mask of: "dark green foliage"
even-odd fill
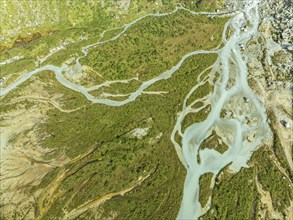
[[[290,205],[290,201],[293,197],[292,191],[290,187],[291,182],[284,176],[270,158],[272,157],[272,152],[264,148],[262,148],[254,154],[253,160],[259,162],[255,164],[258,174],[258,179],[262,186],[264,190],[270,192],[272,199],[273,207],[285,216],[285,212],[286,208]]]
[[[200,188],[199,193],[199,200],[201,204],[202,208],[203,207],[207,204],[209,197],[210,195],[211,197],[212,189],[213,188],[210,188],[213,175],[215,175],[212,173],[206,173],[200,177],[199,184]]]
[[[189,52],[199,49],[209,49],[214,47],[219,43],[222,27],[227,18],[219,18],[216,20],[209,20],[206,16],[192,15],[188,12],[181,10],[173,14],[162,17],[148,17],[135,24],[118,39],[96,47],[91,50],[87,57],[81,60],[82,63],[91,66],[107,79],[126,79],[137,75],[142,80],[146,80],[158,75],[164,71],[169,69],[179,61],[181,57]],[[210,41],[212,36],[214,36],[214,40]]]
[[[256,211],[259,205],[258,192],[254,180],[254,176],[253,169],[247,169],[243,168],[240,172],[235,175],[230,175],[225,177],[221,177],[217,182],[213,191],[212,203],[211,208],[206,215],[202,216],[201,219],[237,219],[248,219],[255,218],[257,212]]]
[[[219,152],[222,153],[224,153],[227,149],[228,151],[228,146],[224,143],[222,142],[220,145],[219,140],[220,139],[221,139],[213,129],[211,136],[210,136],[200,145],[200,149],[208,148],[210,149],[214,149]]]
[[[260,208],[260,196],[257,189],[255,180],[257,176],[259,182],[264,190],[270,193],[272,199],[273,207],[285,216],[285,211],[290,204],[290,200],[292,200],[292,192],[290,189],[290,182],[278,169],[271,159],[272,156],[270,151],[263,146],[254,153],[250,163],[252,167],[248,168],[243,168],[235,175],[227,173],[228,166],[223,171],[220,178],[217,178],[215,187],[213,191],[212,204],[211,208],[206,215],[202,216],[202,219],[255,219]]]
[[[138,188],[123,197],[114,197],[104,205],[105,215],[111,211],[118,212],[118,219],[130,219],[155,218],[160,215],[164,219],[172,219],[176,217],[182,196],[182,190],[185,174],[185,170],[178,159],[173,145],[169,139],[176,119],[176,114],[181,108],[183,100],[188,92],[195,85],[193,80],[196,76],[192,70],[193,66],[189,64],[195,61],[202,64],[198,69],[202,70],[215,61],[215,56],[211,55],[190,57],[174,75],[167,80],[161,81],[151,86],[150,91],[157,89],[169,92],[163,96],[153,95],[141,95],[136,101],[120,107],[112,107],[96,104],[89,105],[78,111],[67,114],[54,110],[49,113],[49,119],[39,128],[40,132],[49,136],[43,142],[41,146],[56,149],[52,158],[64,151],[71,159],[81,154],[96,145],[100,146],[90,155],[73,166],[67,167],[73,174],[63,181],[58,191],[66,191],[65,196],[54,204],[48,212],[48,216],[56,212],[61,213],[61,209],[72,194],[86,179],[91,178],[75,197],[74,201],[67,207],[71,209],[91,199],[99,197],[113,191],[118,191],[132,186],[137,180],[139,176],[143,176],[155,170],[151,177]],[[134,128],[150,126],[149,134],[141,139],[129,137],[128,133]],[[162,131],[162,137],[154,144],[150,144],[150,139],[156,137]],[[41,186],[47,185],[54,175],[48,174]],[[148,118],[152,118],[149,124],[144,123]]]

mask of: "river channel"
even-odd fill
[[[265,112],[258,99],[249,86],[247,80],[248,73],[245,56],[241,49],[241,45],[246,45],[249,41],[257,36],[260,19],[258,9],[259,0],[246,0],[244,6],[226,23],[222,36],[222,42],[224,46],[219,49],[194,51],[183,56],[181,60],[169,70],[164,72],[152,79],[143,83],[138,89],[123,101],[116,101],[109,99],[103,99],[97,98],[89,94],[89,89],[80,85],[71,82],[65,78],[64,73],[75,74],[72,69],[65,65],[60,67],[52,65],[43,66],[25,74],[12,84],[5,88],[1,88],[0,96],[4,96],[16,88],[35,74],[45,71],[50,71],[54,72],[57,80],[66,87],[82,94],[91,102],[113,106],[121,106],[133,101],[139,96],[150,86],[158,81],[166,79],[172,76],[181,66],[188,57],[199,54],[209,54],[214,53],[218,54],[218,58],[216,62],[213,66],[213,71],[219,72],[220,76],[214,86],[214,90],[210,98],[211,110],[206,120],[191,125],[182,134],[181,127],[181,123],[184,118],[191,110],[184,101],[182,112],[178,113],[178,119],[173,130],[171,139],[175,146],[179,158],[187,170],[181,207],[177,219],[197,219],[207,211],[210,205],[210,200],[207,207],[202,207],[199,201],[199,182],[201,175],[208,173],[212,173],[215,177],[224,168],[229,165],[231,172],[237,172],[243,167],[247,167],[247,162],[251,156],[263,139],[268,128],[266,121],[267,119]],[[210,136],[214,128],[224,128],[228,131],[222,138],[229,149],[222,154],[213,149],[200,149],[201,143]],[[82,48],[83,56],[78,58],[75,65],[81,69],[79,61],[83,57],[87,56],[89,49],[101,44],[115,40],[125,32],[131,26],[147,16],[164,16],[174,13],[178,10],[186,10],[179,4],[174,11],[164,14],[149,14],[123,26],[123,30],[117,35],[109,40],[92,44]],[[227,108],[227,104],[234,100],[242,99],[244,96],[249,102],[249,107],[239,106],[242,110],[231,110],[233,117],[227,118],[221,118],[220,115],[222,110]],[[177,131],[182,136],[182,143],[176,143],[174,136]],[[228,38],[225,33],[229,25],[233,30],[233,35]],[[228,83],[232,75],[233,70],[235,84],[228,89]],[[216,15],[222,13],[194,12],[187,10],[194,14],[199,14]],[[247,117],[256,122],[252,124],[246,123]],[[247,137],[253,133],[253,141],[247,141]],[[231,62],[235,67],[232,71]],[[186,99],[187,100],[191,94],[190,92]],[[197,158],[201,158],[199,162]]]

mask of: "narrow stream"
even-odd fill
[[[52,65],[47,65],[36,69],[23,75],[23,76],[13,83],[6,88],[0,86],[0,96],[4,96],[21,84],[27,80],[33,75],[43,71],[50,71],[54,72],[58,81],[66,87],[73,90],[81,93],[90,101],[94,103],[104,104],[111,106],[121,106],[133,101],[147,88],[158,81],[164,79],[171,77],[173,73],[180,68],[182,64],[188,57],[199,54],[205,54],[218,53],[218,51],[209,51],[202,50],[191,52],[182,57],[178,64],[174,66],[169,70],[150,80],[145,82],[130,96],[126,99],[122,101],[115,101],[108,99],[103,99],[97,98],[93,96],[88,93],[88,89],[84,87],[71,82],[64,77],[63,72],[65,72],[71,75],[77,74],[73,70],[64,65],[60,67]],[[91,44],[82,48],[83,56],[77,58],[75,66],[75,69],[81,69],[80,59],[81,59],[87,56],[90,49],[96,46],[110,42],[116,40],[132,26],[143,19],[147,17],[161,17],[169,15],[175,13],[179,10],[184,10],[188,11],[193,14],[214,15],[226,14],[229,12],[220,12],[216,13],[210,12],[196,12],[189,10],[185,8],[178,3],[174,11],[167,13],[149,14],[141,17],[119,28],[124,28],[120,33],[108,40],[104,41],[99,41],[93,44]],[[103,32],[100,36],[101,37],[108,31],[113,30],[110,29]]]

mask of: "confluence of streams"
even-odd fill
[[[268,128],[265,110],[260,104],[258,99],[249,86],[247,80],[248,71],[246,65],[245,58],[241,53],[240,45],[245,45],[248,41],[257,36],[259,22],[258,5],[260,0],[246,0],[244,8],[227,22],[223,31],[222,38],[223,48],[208,51],[204,50],[193,51],[183,56],[181,60],[169,70],[150,80],[142,83],[140,87],[126,99],[122,101],[118,101],[97,98],[87,93],[92,90],[71,82],[64,77],[63,72],[71,74],[75,74],[72,69],[65,65],[59,67],[52,65],[43,66],[25,74],[12,84],[6,88],[1,87],[0,96],[4,96],[35,74],[47,70],[54,72],[57,80],[66,87],[75,91],[82,93],[87,99],[93,103],[98,103],[113,106],[121,106],[133,101],[148,87],[158,81],[171,77],[173,73],[177,71],[188,57],[199,54],[208,54],[215,53],[219,55],[217,60],[212,67],[212,72],[219,72],[220,76],[216,83],[210,100],[211,110],[207,118],[202,122],[193,124],[186,129],[183,134],[181,130],[181,123],[186,115],[194,110],[191,105],[187,106],[187,100],[192,93],[197,88],[196,85],[186,97],[183,104],[183,110],[179,113],[178,118],[171,136],[171,140],[175,147],[179,158],[187,170],[187,175],[185,180],[183,197],[179,213],[176,219],[197,219],[207,211],[210,205],[210,199],[206,207],[202,207],[199,201],[199,178],[206,173],[213,173],[214,177],[225,167],[230,164],[230,171],[237,172],[243,167],[247,166],[247,162],[256,148],[260,144],[264,137]],[[178,5],[175,10],[169,13],[161,14],[149,14],[123,26],[123,30],[117,35],[109,40],[101,42],[101,41],[82,48],[84,55],[76,60],[75,69],[82,69],[79,60],[87,55],[90,48],[115,40],[121,36],[130,27],[144,18],[150,16],[165,16],[174,13],[178,10],[186,10],[193,14],[219,15],[224,13],[195,12]],[[199,146],[205,139],[211,135],[211,132],[215,127],[227,129],[226,134],[222,138],[224,142],[229,148],[222,154],[213,149],[207,149],[199,150]],[[220,117],[221,112],[229,101],[240,97],[246,97],[250,102],[250,110],[245,112],[241,111],[235,111],[233,118],[226,119]],[[231,67],[231,63],[236,64],[236,70],[232,69],[236,75],[235,80],[235,84],[227,90],[227,86],[232,73]],[[232,27],[234,31],[233,35],[227,40],[226,33],[228,26]],[[249,125],[245,123],[245,117],[253,117],[256,123]],[[182,138],[182,146],[174,140],[177,132]],[[249,142],[245,139],[249,134],[253,134],[254,140]],[[106,32],[104,31],[101,36]]]

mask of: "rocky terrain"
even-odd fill
[[[263,2],[261,9],[262,22],[260,26],[260,30],[259,37],[257,42],[252,42],[248,46],[246,50],[247,57],[250,70],[250,84],[264,104],[267,110],[271,132],[269,136],[267,144],[274,157],[273,161],[281,172],[290,180],[290,189],[292,192],[293,188],[292,182],[293,178],[292,148],[293,138],[293,110],[292,101],[293,93],[292,76],[293,72],[292,53],[292,46],[293,32],[292,26],[293,22],[292,17],[292,1],[284,0],[271,0]],[[269,214],[270,218],[279,219],[283,219],[283,217],[279,215],[274,216],[275,211],[272,209],[268,209],[271,214]],[[288,214],[285,219],[292,219],[293,215],[292,210],[293,204],[291,201],[291,208],[288,208]]]

